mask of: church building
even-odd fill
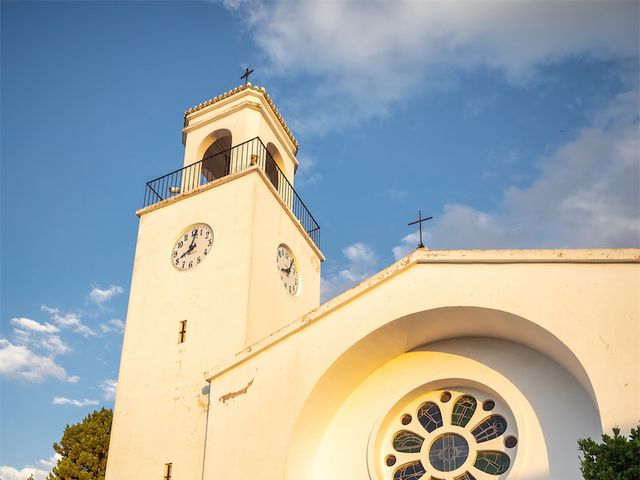
[[[266,91],[248,83],[188,110],[183,120],[184,165],[146,184],[144,207],[137,211],[139,227],[110,444],[106,480],[504,480],[580,480],[578,438],[596,438],[616,425],[626,432],[640,420],[640,249],[526,250],[430,250],[422,247],[328,302],[320,305],[320,270],[323,260],[318,223],[295,189],[298,143]]]

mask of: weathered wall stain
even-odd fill
[[[206,397],[198,396],[197,398],[198,406],[202,412],[206,412],[208,408],[208,402],[206,401]]]
[[[245,387],[237,391],[231,392],[228,393],[219,397],[219,401],[225,404],[230,400],[231,400],[241,395],[246,394],[248,390],[251,386],[253,383],[254,379],[252,378]]]

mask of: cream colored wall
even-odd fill
[[[294,180],[294,173],[298,165],[293,144],[281,126],[261,93],[252,89],[247,89],[197,112],[188,115],[183,133],[185,147],[184,166],[200,161],[206,149],[212,142],[209,135],[219,129],[226,129],[232,132],[232,147],[256,137],[261,139],[265,146],[270,142],[276,146],[283,160],[284,168],[283,172],[293,186]]]
[[[280,201],[276,191],[266,177],[260,176],[264,180],[256,184],[253,217],[253,235],[251,241],[251,253],[252,269],[250,279],[246,344],[250,345],[318,306],[320,302],[320,269],[321,257],[310,247],[308,238],[301,233],[295,222],[288,216],[282,214],[286,207]],[[299,292],[295,295],[288,294],[280,279],[280,272],[276,264],[277,247],[282,243],[286,244],[294,255],[299,275]]]
[[[161,478],[164,463],[173,462],[173,478],[192,479],[201,475],[207,407],[206,382],[201,374],[205,369],[230,357],[247,346],[247,339],[255,339],[291,321],[303,312],[319,305],[319,258],[284,208],[261,171],[253,169],[214,182],[191,194],[187,194],[141,212],[140,223],[118,384],[107,472],[107,480],[135,478]],[[213,228],[215,240],[212,250],[203,262],[191,271],[178,271],[171,265],[170,251],[182,230],[193,223],[208,223]],[[300,271],[306,281],[298,297],[284,296],[275,262],[276,249],[280,241],[286,241],[297,255]],[[179,321],[188,320],[186,343],[177,344]]]
[[[393,432],[404,428],[397,421],[390,425],[378,425],[382,414],[395,409],[400,413],[416,413],[403,408],[403,397],[418,396],[439,389],[470,391],[478,398],[473,389],[510,407],[510,412],[496,408],[496,412],[508,418],[510,428],[517,427],[515,431],[505,433],[498,443],[513,432],[518,438],[517,454],[507,451],[514,461],[509,471],[499,476],[484,474],[467,464],[462,470],[471,472],[476,479],[552,479],[578,480],[582,477],[576,466],[576,439],[600,434],[599,416],[591,399],[574,377],[549,358],[521,345],[496,339],[467,337],[435,343],[398,356],[375,371],[360,384],[339,408],[327,428],[313,466],[313,479],[367,479],[371,470],[373,478],[392,478],[392,473],[402,462],[388,468],[383,462],[384,456],[393,452],[390,443],[380,444],[376,435],[388,428]],[[477,423],[488,414],[479,407],[471,424]],[[354,445],[374,445],[371,452],[356,452]],[[489,444],[479,446],[481,451],[496,448]],[[418,428],[412,427],[419,434],[425,434]]]
[[[637,293],[640,287],[639,251],[592,250],[588,251],[483,251],[435,252],[419,251],[235,357],[226,366],[213,368],[207,375],[211,380],[209,434],[205,463],[205,479],[231,477],[237,464],[242,463],[247,478],[311,478],[329,425],[359,384],[391,360],[417,347],[450,338],[481,336],[509,341],[535,351],[552,367],[554,382],[569,375],[583,390],[581,406],[588,400],[599,410],[600,420],[591,417],[587,426],[599,422],[604,431],[617,424],[627,429],[635,423],[640,410],[638,306]],[[535,438],[535,429],[526,430],[537,419],[530,415],[524,424],[524,438]],[[543,478],[537,466],[531,473],[523,469],[516,478]],[[363,461],[362,446],[354,442],[352,453]],[[550,417],[550,406],[542,404],[538,415]],[[543,382],[540,388],[552,398],[553,390]],[[227,440],[241,437],[242,449]],[[553,436],[554,429],[545,425],[543,435]],[[577,453],[563,465],[577,465]],[[248,451],[254,461],[247,462]]]

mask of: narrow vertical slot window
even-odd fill
[[[180,320],[180,325],[178,339],[178,343],[180,344],[185,342],[186,338],[186,336],[187,320],[182,320],[181,322]]]
[[[172,478],[172,463],[166,463],[165,466],[163,480],[171,480]]]

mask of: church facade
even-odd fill
[[[434,251],[421,248],[321,306],[319,226],[294,188],[298,144],[265,90],[247,84],[186,111],[183,133],[184,167],[147,183],[144,207],[137,212],[140,221],[107,467],[107,479],[212,480],[222,479],[407,480],[580,479],[577,439],[636,425],[640,417],[640,249]]]

